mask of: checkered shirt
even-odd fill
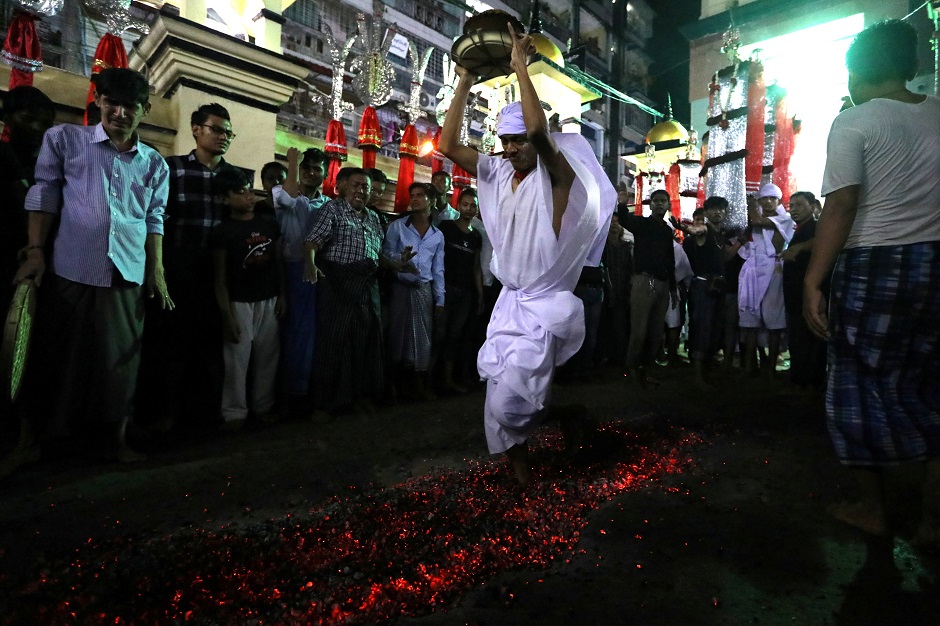
[[[318,256],[334,263],[344,265],[367,259],[377,262],[382,245],[383,229],[377,216],[372,211],[364,210],[361,218],[346,200],[330,200],[316,212],[305,240],[317,244],[319,248]]]
[[[196,159],[195,150],[187,155],[172,156],[165,159],[170,169],[169,192],[165,230],[164,246],[182,249],[193,250],[207,249],[210,231],[221,222],[222,208],[215,200],[212,191],[212,179],[215,173]],[[222,159],[219,166],[226,162]]]

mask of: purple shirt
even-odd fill
[[[163,223],[168,191],[168,167],[157,151],[139,142],[128,152],[118,152],[109,139],[101,124],[91,127],[63,124],[46,131],[35,169],[36,184],[29,189],[25,202],[25,210],[51,213],[60,217],[59,229],[54,243],[53,267],[56,274],[72,281],[93,286],[110,287],[115,268],[129,282],[143,284],[146,258],[145,245],[147,234],[163,234]]]

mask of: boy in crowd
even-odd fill
[[[265,197],[255,203],[255,214],[259,214],[275,215],[275,206],[272,192],[273,188],[283,184],[287,174],[287,169],[285,165],[278,161],[273,161],[265,164],[261,170],[261,181],[262,187],[265,193]]]
[[[210,242],[213,253],[216,299],[223,322],[224,342],[223,353],[225,372],[221,411],[226,428],[240,427],[248,416],[246,381],[251,364],[252,412],[263,420],[268,421],[275,399],[275,388],[279,351],[278,322],[284,302],[281,286],[279,256],[277,250],[280,234],[277,222],[268,215],[256,215],[254,211],[254,197],[248,177],[238,168],[227,166],[220,169],[213,181],[216,194],[229,213],[211,233]]]
[[[729,202],[718,195],[707,198],[703,208],[697,209],[693,215],[694,223],[706,226],[687,233],[683,246],[694,274],[689,293],[689,355],[695,369],[695,380],[698,387],[703,390],[708,387],[704,374],[705,366],[710,363],[719,345],[722,329],[722,311],[724,307],[724,261],[720,228]]]
[[[452,180],[451,175],[447,171],[441,170],[433,174],[431,178],[431,184],[435,197],[432,203],[431,214],[431,218],[432,224],[436,227],[440,225],[443,221],[455,220],[459,219],[459,212],[449,205],[451,197],[452,185]]]
[[[304,241],[316,212],[330,199],[319,191],[325,175],[326,161],[324,153],[312,147],[303,153],[293,147],[287,150],[287,175],[282,186],[275,187],[272,191],[281,238],[281,253],[284,266],[285,290],[287,301],[281,327],[281,363],[282,387],[286,395],[284,408],[288,413],[302,409],[303,398],[309,394],[315,353],[317,296],[316,284],[304,282]]]
[[[445,314],[441,324],[442,330],[438,335],[442,338],[440,347],[435,346],[435,353],[439,350],[443,359],[443,387],[448,391],[463,393],[467,390],[457,383],[454,376],[455,363],[463,364],[463,357],[468,349],[467,339],[470,332],[473,315],[481,315],[484,306],[483,293],[483,279],[480,258],[483,242],[482,234],[471,225],[478,212],[477,191],[468,187],[461,191],[458,203],[459,219],[442,221],[439,228],[444,237]]]
[[[398,272],[392,288],[388,344],[388,362],[393,367],[401,365],[417,374],[413,380],[415,393],[419,398],[426,396],[425,379],[430,366],[433,317],[439,319],[443,313],[445,300],[444,261],[444,236],[431,223],[430,191],[426,183],[413,183],[409,188],[409,216],[397,220],[390,225],[382,246],[382,255],[387,258],[400,258],[407,249],[416,253],[412,261],[418,273]]]

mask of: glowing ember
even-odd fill
[[[356,491],[346,498],[336,497],[304,515],[294,514],[262,523],[213,531],[205,529],[150,539],[128,537],[98,546],[91,540],[77,549],[72,557],[35,572],[14,590],[2,591],[7,609],[0,619],[3,624],[256,623],[299,624],[359,624],[421,614],[439,609],[493,574],[513,568],[546,568],[567,558],[575,550],[590,511],[617,495],[690,467],[689,448],[701,440],[684,432],[680,439],[645,446],[619,426],[602,427],[603,459],[570,467],[562,456],[560,438],[550,434],[533,443],[533,458],[540,470],[539,484],[524,491],[514,484],[502,462],[475,463],[463,471],[441,471],[389,488]]]

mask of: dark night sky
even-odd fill
[[[657,16],[653,24],[653,35],[646,48],[654,60],[650,68],[650,74],[653,79],[649,94],[661,111],[666,112],[667,93],[671,93],[675,118],[688,128],[690,119],[689,102],[689,42],[678,32],[678,26],[698,20],[701,6],[700,0],[646,0]]]

